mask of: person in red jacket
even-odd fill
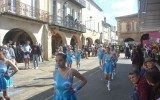
[[[134,85],[136,89],[136,90],[138,93],[138,97],[139,99],[137,100],[151,100],[151,91],[152,87],[149,85],[144,77],[140,77],[139,73],[136,71],[131,72],[129,74],[129,78]]]

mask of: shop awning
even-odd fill
[[[160,31],[160,0],[139,0],[139,10],[140,26],[140,30],[141,32],[146,31]]]

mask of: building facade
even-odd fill
[[[86,32],[82,34],[81,39],[83,45],[89,45],[93,44],[100,43],[100,34],[102,31],[102,16],[101,12],[102,14],[102,9],[92,0],[86,0],[86,8],[82,9],[82,22],[85,26],[86,24]]]
[[[102,43],[106,44],[107,46],[109,43],[113,44],[117,44],[118,42],[118,37],[116,31],[116,27],[111,25],[106,22],[106,18],[105,17],[103,22],[102,20],[102,28],[101,39]]]
[[[37,42],[41,44],[42,44],[43,52],[44,59],[49,60],[55,52],[56,48],[60,46],[66,45],[79,46],[81,49],[82,45],[89,45],[97,43],[100,43],[100,33],[102,33],[102,13],[101,15],[102,10],[94,1],[90,0],[0,0],[0,7],[1,5],[0,12],[0,45],[2,45],[7,44],[10,40],[14,42],[17,42],[17,44],[24,44],[26,40],[29,40],[31,44],[32,45]]]
[[[116,16],[117,24],[117,33],[119,38],[118,43],[120,44],[124,44],[124,42],[133,42],[134,40],[134,43],[140,43],[141,32],[140,34],[139,29],[139,23],[138,14],[134,14],[125,16],[117,17]]]
[[[26,40],[30,41],[32,46],[35,42],[42,44],[43,50],[43,55],[46,60],[47,60],[52,57],[52,55],[55,51],[55,50],[58,46],[66,44],[67,45],[76,45],[76,44],[80,46],[82,45],[80,41],[80,35],[86,31],[85,26],[80,23],[82,20],[82,8],[85,8],[85,4],[86,5],[84,0],[65,0],[67,1],[61,0],[40,0],[42,1],[36,0],[0,0],[0,16],[0,45],[6,44],[11,40],[14,42],[21,43],[19,44],[24,44]]]
[[[0,12],[0,45],[7,44],[11,39],[13,42],[17,42],[17,44],[24,44],[26,40],[28,40],[33,44],[36,42],[38,42],[42,44],[47,44],[48,41],[46,40],[48,34],[48,33],[45,28],[45,24],[47,24],[49,19],[49,14],[47,11],[47,0],[41,0],[41,2],[40,2],[37,0],[0,0],[0,7],[1,5]],[[44,49],[44,58],[48,58],[49,54],[47,51],[47,50]],[[46,37],[46,38],[42,38],[45,37]],[[45,48],[48,46],[44,47]]]
[[[49,11],[50,15],[49,19],[49,28],[51,32],[51,41],[48,41],[52,44],[51,45],[52,54],[54,54],[56,48],[60,47],[58,46],[68,45],[72,45],[74,47],[76,45],[80,47],[81,49],[82,45],[80,38],[83,32],[84,34],[86,31],[85,25],[82,24],[82,8],[85,8],[86,6],[86,1],[84,0],[50,0],[49,7]]]

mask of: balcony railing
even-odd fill
[[[32,19],[39,21],[46,22],[46,24],[49,20],[49,14],[48,12],[34,7],[18,1],[6,0],[0,0],[0,14],[10,14],[21,17],[25,18]]]
[[[81,7],[84,8],[86,7],[86,1],[84,0],[70,0],[70,1],[75,3]]]
[[[64,21],[62,17],[56,17],[56,18],[51,15],[50,18],[50,25],[56,25],[61,27],[66,28],[70,30],[70,29],[76,31],[84,33],[86,32],[86,26],[82,24],[77,21],[65,19],[64,18]]]

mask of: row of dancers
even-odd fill
[[[78,70],[80,70],[80,63],[82,52],[81,48],[80,50],[78,46],[76,47],[75,51],[73,51],[71,46],[69,46],[71,45],[67,46],[67,51],[65,53],[63,52],[57,52],[56,55],[59,53],[63,53],[65,54],[67,58],[66,57],[66,61],[67,67],[71,68],[74,60],[72,59],[75,58],[77,69]],[[56,67],[57,69],[57,64]],[[73,58],[73,56],[74,56],[74,57]]]
[[[105,79],[107,84],[107,88],[109,92],[111,89],[111,80],[115,78],[114,77],[116,74],[116,64],[118,60],[119,54],[119,53],[115,51],[114,47],[111,46],[107,47],[104,48],[103,45],[100,45],[99,49],[98,50],[99,67],[101,68]]]

